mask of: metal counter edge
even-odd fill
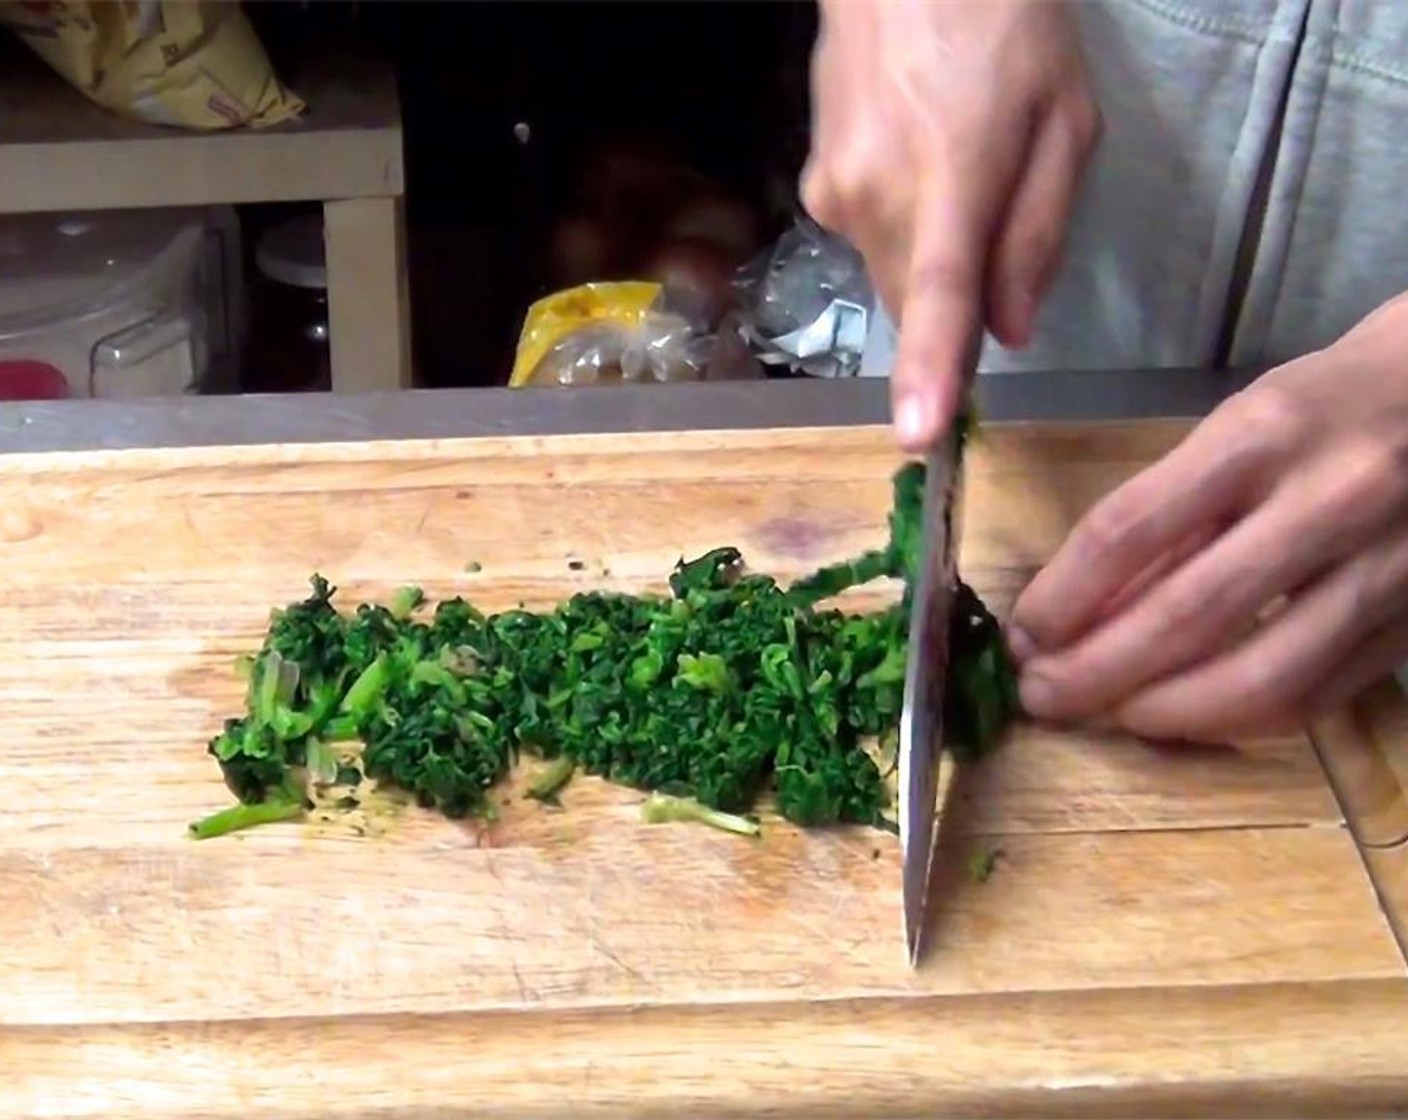
[[[425,389],[342,395],[325,393],[0,403],[0,454],[420,439],[629,433],[642,431],[723,430],[849,426],[889,423],[888,380],[854,378],[841,380],[796,379],[563,389]],[[1130,371],[1064,371],[981,374],[975,384],[983,423],[1040,422],[1057,423],[1200,417],[1256,376],[1255,372],[1172,368]]]

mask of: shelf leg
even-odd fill
[[[402,197],[383,197],[328,201],[324,203],[324,230],[327,262],[332,390],[336,393],[371,392],[411,388],[413,379]]]

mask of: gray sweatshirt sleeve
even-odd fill
[[[1107,127],[1073,214],[1063,268],[1044,304],[1031,345],[1010,353],[987,339],[979,369],[986,373],[1049,368],[1147,368],[1275,363],[1326,345],[1385,300],[1408,288],[1408,226],[1399,218],[1408,182],[1408,119],[1408,4],[1389,0],[1084,0],[1073,3]],[[892,359],[894,330],[882,313],[871,334],[862,375],[886,376]]]

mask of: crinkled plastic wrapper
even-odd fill
[[[74,87],[106,109],[149,124],[209,131],[242,127],[265,127],[295,118],[306,108],[302,100],[281,85],[260,40],[238,3],[221,0],[75,0],[0,0],[0,23],[10,27],[37,54]]]
[[[762,363],[817,377],[850,377],[858,374],[871,324],[874,295],[863,258],[850,244],[804,215],[767,251],[741,270],[734,285],[739,295],[739,329]]]
[[[509,387],[569,386],[759,378],[763,372],[735,327],[726,320],[715,333],[702,326],[700,319],[674,306],[667,291],[658,283],[626,281],[591,283],[552,294],[530,306],[520,338]]]

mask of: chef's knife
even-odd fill
[[[899,817],[902,864],[903,919],[910,966],[917,966],[922,950],[937,812],[939,767],[943,742],[943,702],[948,673],[950,621],[955,597],[960,527],[962,440],[958,420],[953,421],[942,440],[928,453],[921,514],[923,531],[920,557],[912,581],[906,670],[900,727],[899,772]],[[975,327],[965,349],[960,401],[968,396],[975,379],[984,333]]]
[[[959,483],[959,443],[955,428],[927,459],[923,503],[922,553],[912,586],[906,671],[900,726],[899,763],[900,832],[904,929],[911,967],[918,964],[925,917],[937,804],[938,764],[941,752],[943,700],[948,667],[950,618],[954,599],[959,522],[956,512]]]

